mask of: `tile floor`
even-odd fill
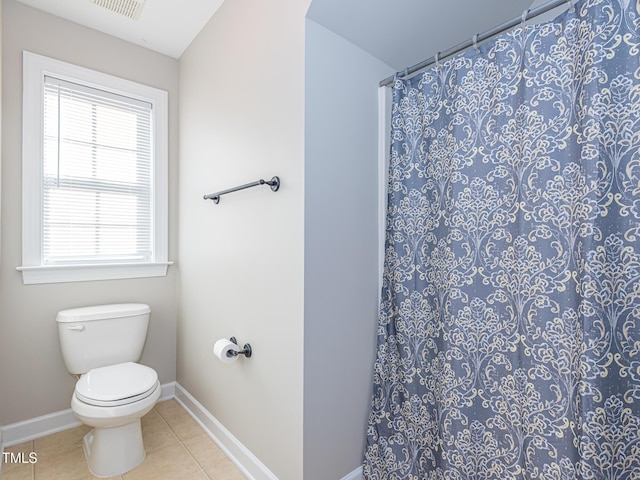
[[[142,428],[147,456],[142,464],[124,475],[111,478],[123,480],[244,480],[245,476],[239,470],[225,455],[187,412],[174,400],[169,400],[157,404],[142,420]],[[86,480],[98,478],[92,475],[86,465],[82,443],[83,437],[91,428],[83,425],[72,429],[6,448],[8,452],[24,452],[25,461],[29,460],[29,454],[34,451],[38,460],[32,464],[9,463],[2,465],[1,480]]]

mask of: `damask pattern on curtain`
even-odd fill
[[[494,479],[574,480],[579,479],[640,480],[640,19],[637,0],[582,0],[553,22],[514,29],[481,46],[481,52],[468,51],[409,80],[395,79],[385,265],[372,403],[363,471],[367,480]]]

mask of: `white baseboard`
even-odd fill
[[[212,439],[236,465],[249,480],[278,480],[278,478],[206,409],[177,382],[175,389],[175,396],[177,401],[181,404],[202,427]]]
[[[71,409],[60,411],[19,422],[2,427],[4,434],[4,446],[11,446],[65,430],[81,425],[82,423],[75,418]]]
[[[342,479],[340,480],[362,480],[364,479],[362,466],[357,468],[357,469],[350,473]]]
[[[0,442],[0,447],[8,447],[75,427],[83,424],[75,418],[71,409],[67,409],[1,427],[0,428],[0,437],[4,436],[4,443]],[[162,389],[159,401],[174,398],[175,394],[175,381],[161,386]]]
[[[162,387],[161,395],[157,402],[159,402],[175,398],[176,382],[174,382],[176,381],[165,384],[164,384],[160,387]]]

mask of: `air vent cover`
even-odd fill
[[[145,4],[145,0],[90,0],[92,3],[105,8],[113,12],[134,20],[138,19]]]

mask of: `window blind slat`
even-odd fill
[[[151,104],[142,101],[47,76],[45,80],[44,112],[43,245],[43,264],[126,262],[144,262],[150,260],[152,245],[152,186]]]

